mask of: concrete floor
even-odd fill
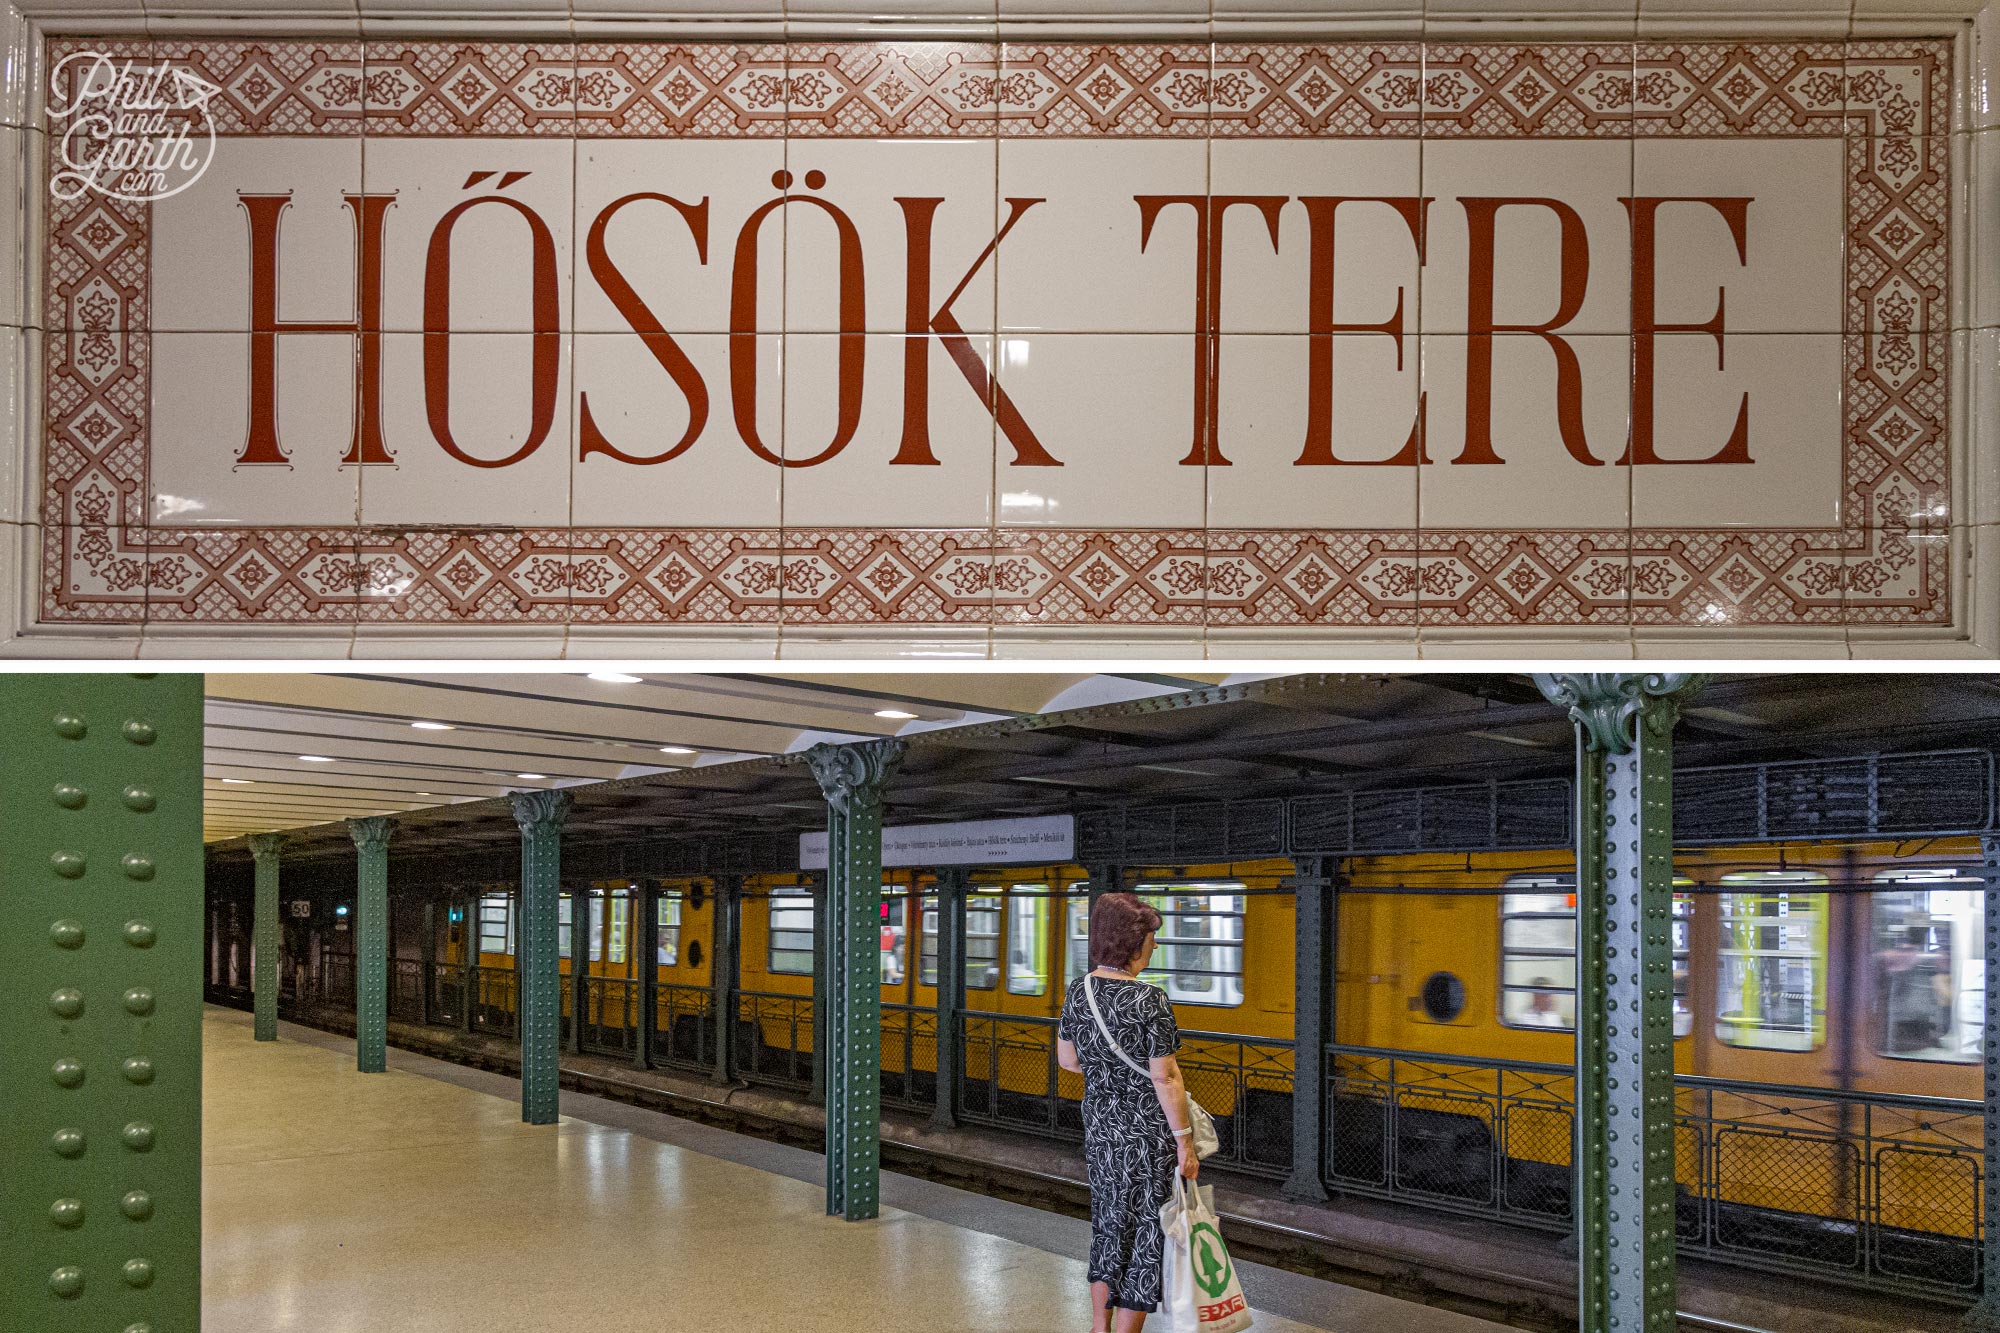
[[[213,1008],[204,1017],[204,1329],[209,1333],[374,1333],[630,1329],[746,1333],[1066,1333],[1089,1328],[1083,1281],[1087,1223],[927,1182],[885,1173],[882,1218],[855,1225],[824,1217],[819,1155],[568,1092],[559,1126],[521,1125],[514,1081],[392,1050],[387,1074],[357,1075],[350,1041],[286,1024],[277,1043],[254,1043],[248,1014]],[[1262,1333],[1367,1328],[1373,1333],[1481,1333],[1501,1326],[1250,1264],[1241,1273]]]

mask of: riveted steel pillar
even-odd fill
[[[531,1124],[554,1124],[559,1116],[559,1030],[561,978],[558,963],[558,910],[561,831],[571,803],[571,794],[561,789],[510,792],[512,810],[523,837],[518,942],[519,993],[517,1022],[521,1045],[522,1120]]]
[[[581,1053],[583,1049],[582,1037],[588,996],[589,958],[592,937],[590,929],[590,896],[587,888],[577,888],[569,893],[571,905],[570,992],[572,1021],[570,1027],[569,1048],[572,1053]]]
[[[387,847],[394,825],[388,816],[347,819],[348,830],[357,849],[356,1002],[356,1067],[360,1073],[385,1072],[388,986],[388,936]]]
[[[1305,857],[1295,861],[1296,940],[1295,945],[1296,986],[1292,1118],[1292,1171],[1282,1188],[1288,1198],[1322,1203],[1329,1197],[1323,1176],[1324,1118],[1326,1103],[1325,1047],[1332,1038],[1332,1002],[1337,901],[1331,858]]]
[[[737,1013],[734,997],[740,966],[740,922],[743,876],[719,876],[714,882],[713,927],[711,945],[711,1005],[716,1025],[712,1081],[726,1085],[733,1080],[734,1045],[737,1029]]]
[[[1676,1327],[1675,1156],[1672,1008],[1672,734],[1682,704],[1706,679],[1690,673],[1567,673],[1535,676],[1544,697],[1567,710],[1576,730],[1577,800],[1577,997],[1575,1193],[1579,1215],[1579,1316],[1582,1333],[1669,1333]]]
[[[966,904],[967,872],[964,867],[941,868],[935,889],[938,902],[937,974],[936,979],[935,1102],[930,1124],[937,1129],[956,1128],[956,1113],[961,1101],[960,1056],[961,1016],[965,1008]]]
[[[201,1051],[203,994],[202,680],[201,676],[11,675],[0,680],[0,805],[9,821],[0,856],[0,1164],[0,1326],[29,1330],[195,1330],[200,1322]]]
[[[1086,891],[1088,906],[1093,907],[1098,899],[1107,893],[1123,891],[1124,867],[1115,863],[1101,863],[1086,867],[1089,875]]]
[[[640,1069],[649,1068],[657,1023],[658,946],[658,908],[660,893],[658,883],[649,882],[634,889],[630,909],[635,913],[633,933],[634,993],[636,998],[634,1066]]]
[[[1978,1333],[2000,1333],[2000,1220],[2000,1149],[2000,835],[1981,838],[1984,885],[1984,1025],[1981,1044],[1984,1064],[1984,1187],[1982,1222],[1982,1286],[1980,1298],[1965,1315],[1966,1326]]]
[[[469,1033],[475,1029],[474,1017],[479,995],[479,946],[480,914],[483,897],[481,890],[474,889],[466,897],[461,933],[462,967],[462,1002],[459,1017],[461,1031]]]
[[[427,896],[422,904],[419,946],[419,964],[421,977],[420,998],[420,1022],[427,1026],[435,1022],[436,1002],[435,996],[436,952],[436,899]]]
[[[804,753],[829,805],[829,857],[825,921],[826,1073],[827,1213],[851,1220],[873,1219],[879,1213],[880,1005],[880,933],[883,787],[901,760],[903,743],[887,739],[840,746],[818,744]]]
[[[278,1016],[277,997],[282,935],[280,915],[280,857],[283,836],[275,833],[250,834],[245,839],[254,861],[252,964],[253,986],[254,1040],[275,1041]]]

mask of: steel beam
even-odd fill
[[[1334,969],[1337,911],[1333,858],[1307,857],[1295,861],[1294,883],[1296,908],[1295,953],[1296,984],[1292,1118],[1292,1171],[1282,1188],[1287,1197],[1308,1202],[1325,1202],[1329,1196],[1324,1180],[1326,1085],[1326,1047],[1332,1039]]]
[[[278,973],[282,943],[280,912],[280,858],[283,839],[279,833],[250,834],[246,839],[254,861],[252,965],[253,983],[254,1040],[271,1041],[276,1039]]]
[[[965,1007],[966,911],[967,870],[963,867],[941,868],[935,888],[938,902],[938,934],[936,987],[935,1104],[930,1123],[936,1129],[955,1129],[961,1091],[959,1028]],[[1057,900],[1056,916],[1060,921],[1061,903]]]
[[[1579,1216],[1579,1317],[1582,1333],[1668,1333],[1676,1327],[1675,1108],[1672,1039],[1672,736],[1680,708],[1706,678],[1690,673],[1564,673],[1534,678],[1546,699],[1567,711],[1577,733],[1577,1016],[1573,1190]]]
[[[841,746],[818,744],[804,753],[829,807],[829,854],[824,935],[827,941],[825,1045],[827,1213],[851,1220],[873,1219],[879,1212],[881,1010],[880,1005],[880,934],[883,789],[905,752],[901,741],[884,740]]]
[[[1981,1236],[1982,1294],[1965,1316],[1965,1325],[1976,1333],[2000,1333],[2000,1220],[2000,1148],[2000,984],[1995,983],[2000,977],[2000,836],[1989,835],[1981,839],[1984,909],[1983,952],[1985,986],[1982,1049],[1984,1060],[1984,1190]]]
[[[23,1330],[193,1330],[201,1323],[201,1114],[203,997],[202,678],[198,675],[47,674],[0,677],[0,805],[8,819],[0,861],[0,1163],[0,1326]]]
[[[357,850],[356,1001],[356,1060],[359,1073],[385,1072],[388,980],[387,945],[388,928],[387,847],[394,825],[388,815],[347,820],[347,826]]]
[[[559,1117],[559,1020],[558,911],[561,833],[572,799],[565,789],[510,792],[513,813],[521,834],[522,856],[517,961],[519,976],[517,1023],[521,1046],[522,1120],[531,1124],[554,1124]]]
[[[734,1045],[737,1027],[734,997],[740,965],[740,920],[743,876],[727,875],[714,879],[713,926],[711,944],[711,1006],[716,1026],[712,1082],[727,1085],[733,1081]]]

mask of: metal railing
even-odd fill
[[[424,997],[425,974],[422,962],[416,959],[392,958],[389,962],[388,1012],[390,1018],[401,1021],[423,1022],[425,1003]]]
[[[437,963],[433,966],[431,1019],[434,1024],[456,1027],[463,1023],[466,986],[464,965],[455,963]]]
[[[357,989],[354,954],[322,949],[313,983],[313,997],[315,1002],[322,1005],[339,1005],[351,1008],[356,1003]]]
[[[479,966],[472,969],[472,1027],[475,1032],[500,1036],[514,1036],[517,1032],[517,980],[514,968]]]
[[[715,1061],[715,1020],[712,988],[685,984],[662,983],[655,986],[654,1007],[655,1018],[650,1058],[654,1064],[707,1072],[713,1070]]]
[[[629,1058],[638,1051],[639,983],[633,979],[587,976],[583,980],[585,1009],[581,1034],[581,1048],[592,1053]]]
[[[937,1017],[935,1007],[883,1002],[881,1018],[881,1071],[880,1096],[882,1104],[928,1110],[936,1105]]]
[[[732,992],[741,1038],[736,1044],[736,1075],[749,1082],[789,1088],[811,1087],[813,1063],[813,1001],[811,996],[740,990]]]

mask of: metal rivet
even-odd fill
[[[151,723],[142,719],[130,719],[123,724],[121,731],[126,741],[139,745],[150,745],[156,738],[156,730]]]
[[[155,1002],[153,994],[149,988],[135,987],[127,990],[122,997],[123,1005],[127,1012],[135,1016],[145,1016],[153,1012]]]
[[[84,1082],[85,1070],[81,1061],[72,1057],[66,1057],[56,1060],[51,1067],[51,1078],[58,1086],[68,1089],[74,1089]]]
[[[148,1322],[140,1321],[127,1326],[123,1333],[154,1333],[153,1325]]]
[[[135,785],[126,787],[122,793],[123,802],[129,809],[143,813],[153,811],[157,805],[156,797],[150,789]]]
[[[135,1221],[146,1221],[153,1215],[154,1207],[150,1194],[141,1190],[134,1190],[125,1194],[121,1200],[120,1209],[126,1217]]]
[[[150,1286],[154,1279],[154,1264],[147,1258],[134,1258],[126,1261],[122,1269],[122,1277],[126,1284],[134,1288],[145,1288]]]
[[[150,924],[139,920],[128,921],[123,929],[124,938],[129,945],[138,948],[148,948],[155,942],[156,932]]]
[[[86,872],[86,860],[82,853],[64,850],[53,853],[50,858],[51,867],[57,876],[67,879],[78,879]]]
[[[75,714],[61,713],[54,718],[54,729],[59,736],[65,739],[80,739],[86,734],[87,728],[83,719]]]
[[[121,860],[121,868],[125,876],[133,880],[143,882],[153,880],[156,872],[154,863],[151,858],[139,853],[127,853]]]
[[[50,928],[50,937],[55,944],[66,949],[74,949],[81,946],[85,940],[85,930],[80,922],[66,918],[53,923]]]
[[[135,1121],[127,1124],[121,1131],[121,1140],[128,1149],[141,1152],[150,1150],[154,1143],[155,1133],[153,1126],[149,1122]]]
[[[52,1293],[61,1298],[69,1299],[80,1295],[84,1286],[84,1271],[79,1267],[71,1265],[57,1268],[49,1275],[48,1286]]]
[[[77,785],[66,783],[59,783],[53,788],[52,798],[59,807],[72,810],[79,809],[85,805],[87,798],[85,789]]]
[[[55,1224],[66,1229],[72,1229],[82,1224],[85,1219],[85,1207],[82,1201],[74,1198],[62,1198],[55,1201],[50,1208],[50,1217]]]
[[[80,990],[73,988],[61,988],[52,993],[49,1002],[49,1007],[57,1016],[67,1019],[74,1019],[82,1013],[84,1006],[84,997]]]
[[[154,1077],[154,1066],[150,1058],[139,1056],[126,1058],[121,1065],[123,1076],[131,1083],[142,1085],[151,1083]]]
[[[86,1139],[82,1131],[74,1128],[61,1128],[52,1134],[50,1140],[50,1148],[59,1156],[72,1159],[82,1155],[86,1147]]]

